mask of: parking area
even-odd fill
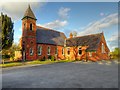
[[[116,61],[107,61],[91,62],[87,62],[75,61],[77,62],[61,63],[57,63],[45,65],[40,65],[28,67],[18,68],[8,69],[10,68],[4,69],[3,68],[2,75],[2,80],[3,80],[2,84],[3,88],[117,88],[118,86],[118,62]]]

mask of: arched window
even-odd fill
[[[41,55],[42,53],[42,46],[38,46],[38,55]]]
[[[70,55],[70,48],[67,48],[67,54]]]
[[[30,23],[30,29],[32,32],[32,23]]]
[[[64,48],[62,48],[62,55],[64,55]]]
[[[78,50],[78,55],[82,55],[82,51],[80,47]]]
[[[102,53],[105,53],[105,48],[103,42],[101,47],[102,49]]]
[[[29,52],[30,50],[30,55],[33,55],[33,49],[31,47],[30,49]]]
[[[50,55],[50,47],[48,47],[48,51],[47,54]]]
[[[55,54],[58,54],[58,48],[56,46],[55,50]]]

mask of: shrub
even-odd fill
[[[4,59],[6,59],[10,58],[10,55],[4,54],[6,55],[2,55],[3,60]]]
[[[54,56],[51,56],[51,61],[55,61],[55,60]]]
[[[46,59],[45,55],[40,61],[45,61]]]
[[[50,55],[49,54],[48,59],[51,59],[53,57]]]
[[[77,57],[75,60],[76,61],[80,61]]]

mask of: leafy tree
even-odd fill
[[[53,55],[51,58],[51,61],[55,61],[55,59]]]
[[[14,59],[15,55],[15,51],[18,50],[22,49],[18,46],[20,45],[15,44],[11,44],[13,45],[8,49],[3,49],[2,52],[3,57],[5,56],[10,56],[10,58]],[[5,59],[6,58],[8,57],[5,57]]]
[[[72,42],[70,39],[71,46],[72,44],[73,54],[75,58],[75,60],[78,60],[77,55],[78,57],[78,52],[79,42],[79,38],[75,38]]]
[[[113,52],[112,53],[113,58],[120,58],[120,48],[115,48]]]
[[[84,54],[83,54],[79,57],[78,58],[79,48],[80,44],[79,46],[80,38],[74,38],[74,37],[78,36],[77,35],[76,31],[73,38],[72,38],[74,40],[69,40],[69,44],[70,43],[72,47],[71,48],[73,51],[74,59],[77,60],[82,60],[83,59],[87,62],[88,61],[87,52],[90,52],[86,49]],[[89,47],[85,45],[85,42],[83,42],[81,46],[84,46]],[[83,51],[85,50],[81,50],[81,54]]]
[[[3,49],[7,49],[11,47],[12,46],[14,33],[13,27],[13,23],[11,19],[11,18],[6,15],[3,15],[1,12],[0,21],[0,28],[2,28],[2,34],[1,32],[2,36],[2,43],[0,45],[2,48]]]

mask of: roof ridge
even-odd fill
[[[63,34],[65,33],[52,29],[41,26],[36,26],[39,28],[37,29],[42,28],[48,30],[50,30],[56,32],[63,33]]]
[[[81,36],[77,36],[72,38],[77,38],[78,38],[82,37],[95,35],[102,34],[104,33],[97,33],[96,34],[92,34]],[[71,38],[67,38],[67,39],[71,39]]]
[[[64,46],[64,40],[66,37],[64,34],[64,33],[53,30],[50,29],[46,30],[42,27],[39,26],[37,29],[36,35],[37,41],[37,43],[42,43],[47,44],[45,43],[49,44],[60,45]]]
[[[96,50],[98,47],[98,45],[101,39],[101,36],[104,34],[102,33],[95,33],[97,34],[93,34],[82,36],[72,38],[68,38],[66,44],[67,47],[76,46],[74,45],[81,46],[85,46],[89,45],[88,50]]]

